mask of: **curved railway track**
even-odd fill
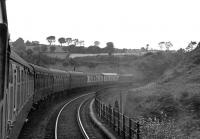
[[[76,117],[77,111],[78,106],[87,98],[91,97],[94,93],[89,93],[77,97],[66,103],[61,109],[56,119],[55,130],[55,139],[59,139],[74,138],[83,138],[83,134],[82,136],[81,131],[79,128]]]
[[[90,92],[92,91],[78,91],[80,92],[72,93],[70,94],[65,96],[61,96],[53,100],[48,102],[44,102],[44,104],[38,106],[38,108],[30,113],[28,119],[29,119],[27,123],[25,123],[23,128],[18,138],[21,139],[31,139],[35,138],[40,139],[54,139],[55,137],[54,132],[55,134],[55,125],[57,116],[62,107],[68,102],[77,97]]]
[[[94,98],[90,98],[82,102],[77,111],[77,117],[80,129],[81,129],[82,135],[83,135],[85,139],[100,139],[107,138],[104,133],[102,133],[101,129],[100,131],[93,122],[90,114],[90,104],[93,99]]]
[[[78,138],[92,139],[90,138],[100,139],[105,138],[104,136],[99,130],[93,123],[91,119],[89,109],[89,105],[94,95],[94,93],[90,93],[88,94],[82,95],[73,99],[64,105],[61,109],[57,117],[55,127],[55,139],[60,139],[73,138],[80,139]]]

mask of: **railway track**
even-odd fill
[[[94,125],[94,124],[90,116],[90,111],[89,106],[90,108],[90,103],[93,98],[90,98],[86,100],[82,102],[82,103],[79,107],[77,111],[77,120],[79,124],[80,130],[81,128],[82,135],[83,135],[85,139],[102,139],[107,137]]]
[[[80,130],[78,126],[78,124],[76,120],[76,114],[77,108],[82,102],[83,101],[90,96],[90,97],[94,94],[92,93],[88,93],[90,94],[85,94],[77,97],[68,102],[63,106],[58,114],[57,119],[56,117],[55,132],[55,139],[62,139],[71,138],[75,138],[80,139],[78,138],[83,138],[83,137]]]
[[[63,106],[58,115],[56,120],[55,129],[55,139],[60,139],[73,138],[80,139],[78,138],[93,139],[91,138],[100,139],[105,138],[98,128],[95,127],[91,120],[89,113],[89,105],[94,95],[94,93],[90,93],[88,94],[82,95],[70,101]]]
[[[74,138],[85,138],[85,134],[84,136],[82,129],[84,128],[84,129],[87,134],[89,138],[105,138],[103,133],[98,129],[94,123],[92,123],[91,118],[89,114],[89,104],[91,101],[94,95],[94,93],[88,93],[92,91],[88,91],[84,92],[80,92],[74,95],[70,96],[62,97],[54,102],[48,103],[45,105],[41,107],[36,111],[34,111],[31,115],[30,119],[27,124],[26,123],[19,137],[19,139],[37,138],[38,139],[53,139]],[[82,127],[79,126],[82,125]],[[76,121],[78,120],[79,122]]]
[[[65,96],[59,97],[50,102],[47,102],[43,104],[44,105],[37,107],[39,108],[29,113],[28,122],[24,124],[24,125],[18,138],[21,139],[54,139],[55,137],[54,132],[55,134],[55,125],[57,116],[62,107],[68,102],[74,99],[82,94],[85,94],[90,92],[92,91],[80,91],[76,93],[75,92]]]

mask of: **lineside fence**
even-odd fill
[[[120,136],[124,139],[140,139],[140,127],[141,129],[139,122],[135,121],[132,119],[119,112],[119,109],[116,109],[111,106],[112,105],[107,106],[99,100],[100,99],[95,98],[95,108],[98,116],[109,126]]]

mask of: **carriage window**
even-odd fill
[[[18,65],[17,68],[17,82],[20,82],[20,69]]]
[[[2,132],[3,128],[3,107],[1,108],[0,119],[0,137],[2,137],[2,134],[3,130]]]
[[[9,81],[12,85],[13,81],[13,71],[12,64],[10,64],[9,71]]]
[[[0,2],[0,4],[0,23],[3,23],[3,19],[2,6]]]
[[[21,81],[24,81],[24,72],[25,71],[21,70]]]

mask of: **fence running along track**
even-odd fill
[[[95,98],[95,103],[94,101],[95,109],[96,111],[98,116],[108,125],[116,132],[117,132],[117,134],[125,139],[127,138],[131,139],[136,138],[136,139],[140,139],[140,126],[139,122],[137,122],[130,118],[119,112],[119,110],[113,108],[109,105],[110,106],[107,106],[99,100],[100,99]]]

